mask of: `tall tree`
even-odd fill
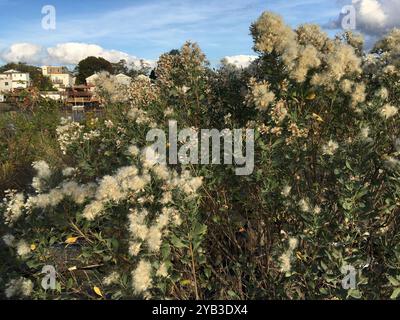
[[[75,70],[77,74],[77,83],[80,84],[84,84],[86,80],[86,78],[98,72],[105,71],[109,72],[111,75],[113,72],[113,66],[110,62],[105,59],[101,57],[98,57],[90,56],[79,62]]]
[[[116,63],[112,63],[113,70],[113,74],[117,75],[118,74],[123,74],[127,75],[129,71],[129,69],[126,60],[123,59]]]

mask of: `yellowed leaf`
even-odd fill
[[[312,115],[314,119],[320,122],[324,122],[324,121],[318,114],[314,113]]]
[[[187,279],[185,280],[180,281],[180,284],[184,286],[189,285],[191,284],[191,280]]]
[[[311,93],[307,95],[306,99],[309,100],[314,100],[316,98],[316,94],[315,93]]]
[[[78,237],[70,237],[66,239],[65,243],[68,244],[72,244],[76,243],[76,242],[78,239]]]
[[[31,244],[30,249],[32,250],[30,251],[35,251],[36,249],[36,245],[35,244]]]
[[[302,256],[301,252],[297,251],[296,253],[296,257],[300,260],[303,260],[303,256]]]
[[[101,289],[99,287],[95,286],[93,289],[96,294],[101,297],[103,297],[103,295]]]

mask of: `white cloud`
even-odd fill
[[[356,12],[356,26],[357,30],[372,36],[381,35],[396,27],[400,27],[400,0],[353,0],[353,5]],[[336,27],[341,26],[342,15],[336,25]]]
[[[225,63],[232,64],[239,68],[245,68],[249,66],[257,57],[258,56],[252,55],[237,55],[233,56],[227,56],[222,59],[222,63]]]
[[[27,62],[35,64],[41,62],[43,58],[43,48],[37,45],[29,43],[17,43],[12,45],[6,50],[5,50],[0,54],[0,58],[6,62]]]
[[[0,59],[6,62],[24,62],[32,64],[55,64],[74,65],[89,56],[102,57],[107,60],[114,63],[124,59],[129,63],[139,67],[141,59],[137,57],[121,51],[104,49],[100,46],[93,44],[69,42],[70,43],[61,43],[53,47],[45,48],[41,46],[29,43],[17,43],[12,45],[1,53],[0,54]],[[153,67],[154,62],[143,59],[144,62]]]
[[[54,47],[48,48],[47,50],[49,59],[61,64],[75,64],[89,56],[101,57],[109,61],[114,63],[119,61],[123,59],[127,61],[129,64],[132,63],[138,66],[141,59],[135,56],[130,55],[124,52],[115,50],[107,50],[98,45],[92,44],[70,42],[68,43],[58,44]],[[153,63],[150,61],[144,61],[150,65]]]

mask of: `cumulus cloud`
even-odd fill
[[[0,54],[0,58],[6,62],[27,62],[35,64],[40,63],[43,59],[45,54],[42,47],[34,44],[28,43],[17,43],[12,45],[7,49]]]
[[[222,63],[225,64],[230,64],[234,65],[239,68],[245,68],[249,66],[257,57],[258,56],[253,55],[236,55],[234,56],[227,56],[222,59]]]
[[[356,27],[358,31],[370,36],[379,36],[387,32],[396,27],[400,27],[400,0],[353,0],[352,4],[353,4],[356,14]],[[343,16],[342,14],[333,26],[336,27],[341,27],[341,23]]]
[[[71,42],[67,43],[59,44],[54,47],[46,49],[50,58],[60,63],[69,64],[76,64],[80,61],[89,56],[102,57],[107,60],[114,63],[124,59],[129,63],[132,63],[139,67],[140,59],[138,57],[127,54],[127,53],[115,50],[107,50],[99,46],[94,44],[78,43]],[[148,60],[147,63],[152,64]]]
[[[114,63],[123,59],[127,61],[127,63],[137,67],[141,66],[141,62],[150,66],[154,65],[153,61],[138,58],[122,51],[112,50],[105,49],[98,45],[93,44],[69,42],[55,45],[57,46],[46,48],[34,44],[26,43],[20,43],[14,44],[0,54],[0,59],[6,62],[24,62],[34,64],[57,64],[74,65],[89,56],[102,57],[107,60]]]

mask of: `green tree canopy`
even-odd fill
[[[90,56],[79,62],[75,70],[77,74],[77,84],[84,84],[86,80],[86,78],[92,75],[97,72],[106,71],[110,73],[113,73],[113,66],[110,62],[105,59],[101,57],[98,57]]]

